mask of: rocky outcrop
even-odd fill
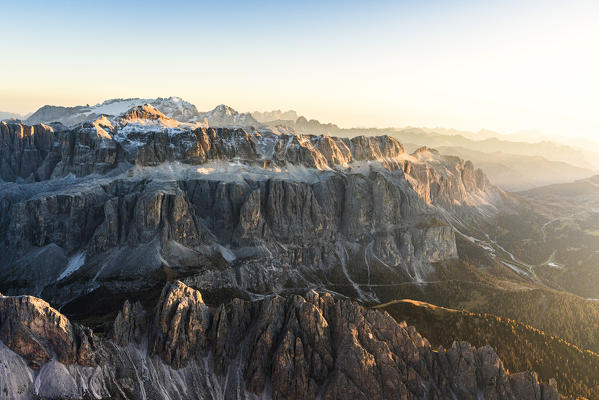
[[[94,352],[95,338],[88,329],[70,323],[66,317],[50,307],[48,303],[38,298],[30,296],[19,296],[13,297],[0,295],[0,340],[13,351],[28,361],[30,366],[37,368],[42,364],[54,359],[65,364],[71,364],[76,363],[87,366],[95,364]]]
[[[492,211],[498,205],[503,205],[504,196],[502,192],[493,188],[481,169],[475,169],[472,162],[449,156],[441,156],[436,150],[423,147],[413,152],[413,157],[420,162],[407,164],[406,171],[414,188],[427,203],[440,205],[447,209],[454,209],[458,206],[477,207],[486,207]],[[445,168],[438,168],[442,164]]]
[[[9,362],[21,366],[17,369],[0,369],[0,389],[12,398],[27,399],[36,396],[51,398],[96,398],[131,399],[143,397],[157,399],[211,398],[216,399],[266,398],[281,399],[336,399],[347,398],[432,399],[447,398],[470,399],[533,399],[546,400],[559,398],[554,383],[539,383],[534,373],[508,374],[492,349],[488,347],[477,349],[466,343],[456,343],[449,349],[434,349],[411,327],[393,320],[388,314],[364,308],[352,302],[336,300],[330,295],[311,291],[306,296],[274,297],[256,302],[235,300],[210,312],[199,292],[178,282],[165,286],[159,302],[148,317],[136,307],[127,302],[114,323],[110,339],[99,339],[89,332],[84,335],[66,334],[79,329],[45,303],[32,297],[16,298],[0,297],[3,315],[9,315],[10,320],[0,320],[1,333],[10,327],[13,340],[1,335],[0,365]],[[51,359],[37,349],[41,342],[60,356],[56,359]],[[83,363],[80,354],[93,354],[95,364]],[[40,363],[33,368],[25,366],[32,361]],[[13,392],[18,385],[22,392]]]
[[[154,321],[154,330],[150,339],[152,352],[161,355],[164,360],[175,368],[182,368],[194,354],[201,353],[205,349],[211,314],[208,308],[204,303],[200,292],[189,287],[178,281],[173,284],[165,286],[158,304]]]
[[[128,343],[140,344],[145,333],[147,321],[147,314],[146,312],[139,302],[132,303],[128,300],[126,300],[123,305],[114,322],[110,334],[110,338],[117,344],[122,347],[127,346]]]

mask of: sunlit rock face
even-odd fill
[[[2,156],[0,194],[0,290],[8,294],[34,294],[74,314],[86,313],[86,304],[101,299],[103,313],[117,310],[126,294],[137,292],[158,293],[165,280],[177,277],[193,287],[215,290],[226,289],[250,299],[268,293],[292,292],[310,287],[328,288],[363,301],[379,301],[372,285],[389,282],[424,281],[434,272],[434,263],[458,257],[451,219],[491,214],[506,201],[507,197],[468,162],[442,156],[426,147],[408,155],[398,141],[388,136],[347,138],[301,135],[261,129],[217,128],[178,122],[151,105],[141,104],[116,117],[102,116],[69,128],[55,124],[31,126],[2,121],[0,150]]]
[[[15,352],[29,361],[34,367],[53,359],[65,363],[79,363],[83,365],[91,365],[96,364],[90,352],[92,344],[88,340],[89,331],[76,325],[71,324],[67,318],[52,308],[44,301],[38,298],[30,296],[20,296],[12,297],[0,296],[0,340]]]
[[[386,398],[397,399],[479,398],[548,400],[559,398],[554,383],[539,383],[535,373],[508,374],[490,346],[477,349],[464,342],[455,344],[449,349],[435,349],[411,327],[393,320],[388,314],[364,308],[353,302],[336,300],[330,295],[310,291],[305,296],[273,297],[253,302],[238,299],[212,310],[205,305],[199,292],[178,281],[164,287],[157,305],[146,311],[138,304],[125,303],[106,338],[100,338],[70,322],[46,303],[33,297],[0,297],[0,391],[11,399],[56,398],[129,399],[148,398],[157,399],[245,399],[249,398],[304,399]],[[44,357],[45,350],[61,355],[55,358]],[[42,341],[46,347],[42,352],[36,351]]]

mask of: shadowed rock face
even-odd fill
[[[82,330],[40,300],[32,297],[0,297],[3,318],[0,322],[0,365],[12,365],[9,369],[0,367],[0,388],[13,399],[48,398],[179,399],[197,398],[224,399],[271,397],[275,399],[344,399],[348,398],[431,399],[449,398],[470,399],[559,399],[554,382],[539,383],[535,373],[508,374],[492,349],[488,347],[477,349],[466,343],[456,343],[449,349],[434,349],[411,327],[393,320],[388,314],[366,309],[352,302],[335,300],[332,296],[311,291],[305,296],[274,297],[254,302],[235,300],[214,310],[207,308],[198,291],[177,282],[166,286],[156,307],[147,313],[137,304],[126,302],[116,319],[107,339],[96,338],[90,331]],[[49,350],[63,355],[51,361],[31,351],[43,341]],[[31,361],[36,361],[35,369],[28,366]],[[13,339],[7,342],[7,329]],[[29,330],[36,325],[34,334]]]
[[[53,148],[55,140],[53,129],[45,125],[29,126],[19,124],[7,123],[3,121],[0,125],[0,179],[7,181],[14,181],[19,178],[25,179],[31,176],[38,179],[47,179],[51,171],[54,167],[52,157],[47,157]],[[47,159],[46,165],[42,166]]]
[[[66,132],[58,131],[49,126],[43,125],[30,126],[1,121],[0,126],[0,178],[5,181],[23,180],[27,182],[48,180],[53,177],[61,177],[70,174],[81,176],[92,174],[104,174],[116,168],[118,163],[124,160],[123,149],[114,141],[103,138],[94,128],[83,126],[79,130]]]

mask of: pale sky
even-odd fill
[[[486,128],[508,133],[524,129],[573,136],[599,137],[599,1],[353,1],[255,2],[131,1],[126,6],[116,1],[0,1],[3,30],[0,40],[3,56],[0,62],[0,110],[23,113],[33,111],[44,104],[65,105],[94,104],[113,97],[157,97],[180,96],[205,111],[223,102],[240,111],[293,109],[308,117],[345,126],[424,126],[476,130]]]

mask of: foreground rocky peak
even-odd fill
[[[411,327],[393,320],[388,314],[363,308],[355,303],[312,291],[305,296],[273,297],[255,302],[236,300],[212,310],[204,304],[198,291],[177,282],[166,286],[156,307],[148,313],[138,305],[126,302],[115,321],[109,338],[103,339],[75,325],[82,333],[78,336],[63,336],[66,347],[51,338],[65,327],[64,317],[49,319],[33,338],[24,327],[31,325],[29,311],[39,300],[27,296],[18,302],[9,297],[0,297],[3,313],[12,317],[0,321],[0,333],[12,328],[16,341],[0,343],[0,365],[12,365],[8,369],[0,367],[0,390],[15,399],[48,398],[95,398],[132,399],[146,396],[153,399],[176,399],[197,398],[230,399],[270,397],[274,399],[304,399],[379,398],[400,399],[477,398],[558,400],[555,382],[539,384],[536,374],[528,372],[508,374],[492,349],[488,347],[477,349],[465,343],[456,343],[449,349],[434,349]],[[21,350],[28,345],[35,347],[39,341],[45,341],[51,350],[61,346],[73,349],[61,360],[43,360],[33,368],[27,364],[35,359],[35,354]],[[82,342],[94,344],[89,350],[94,356],[94,363],[83,364],[75,355]],[[46,305],[40,308],[48,315],[61,315]]]
[[[151,339],[153,353],[160,354],[166,362],[176,368],[182,368],[193,355],[203,350],[206,343],[211,314],[208,308],[204,303],[200,292],[185,285],[179,281],[165,287],[159,300],[154,319],[154,331]]]
[[[95,364],[91,353],[93,344],[89,342],[91,331],[74,324],[44,301],[32,296],[0,296],[0,341],[26,360],[32,368],[37,369],[43,364],[53,359],[66,364],[78,363],[82,365]]]

